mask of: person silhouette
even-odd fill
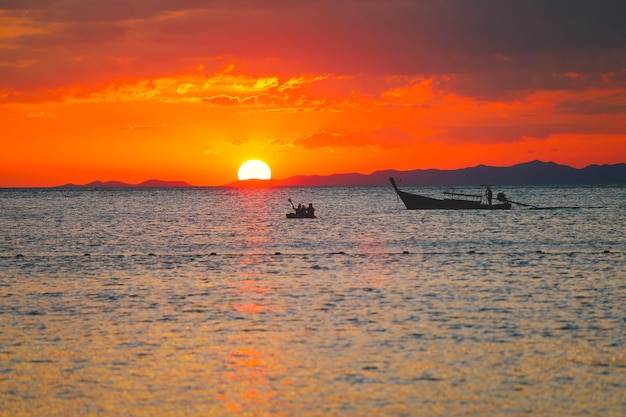
[[[493,194],[491,189],[489,188],[491,187],[487,187],[485,192],[489,206],[490,205],[491,207],[492,203],[492,196]]]

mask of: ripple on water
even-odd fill
[[[611,187],[609,200],[601,190],[587,189],[562,196],[553,189],[517,188],[518,199],[535,204],[558,196],[564,205],[576,206],[591,194],[601,207],[575,210],[513,210],[509,213],[430,213],[401,210],[387,188],[334,189],[278,189],[240,195],[233,190],[213,190],[50,193],[26,200],[26,190],[0,202],[0,227],[8,238],[0,241],[0,402],[8,413],[34,415],[100,414],[159,415],[486,415],[529,414],[559,416],[623,415],[626,366],[626,329],[625,238],[615,225],[623,223],[625,213],[611,206],[623,190]],[[285,201],[300,192],[318,206],[320,218],[305,224],[284,221]],[[248,205],[268,210],[230,210]]]

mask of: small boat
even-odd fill
[[[393,177],[390,177],[390,182],[407,209],[446,209],[450,210],[467,209],[483,209],[488,210],[511,209],[511,203],[503,193],[498,193],[497,199],[501,203],[491,204],[483,200],[483,194],[470,194],[447,191],[444,192],[444,199],[437,199],[406,192],[399,189]]]
[[[316,218],[316,216],[314,214],[304,213],[303,214],[297,213],[287,213],[286,216],[286,218]]]
[[[298,208],[295,207],[290,197],[288,201],[291,205],[294,211],[294,212],[286,214],[286,218],[316,218],[315,214],[315,210],[311,202],[308,207],[304,206],[301,204],[298,205]]]

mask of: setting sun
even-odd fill
[[[271,179],[271,171],[269,167],[265,162],[258,160],[250,160],[242,164],[238,171],[238,177],[239,181],[252,179],[267,180]]]

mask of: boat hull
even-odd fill
[[[286,216],[286,218],[291,219],[295,218],[298,219],[309,219],[316,218],[316,216],[315,215],[303,214],[291,213],[287,213]]]
[[[390,181],[395,190],[407,209],[413,210],[430,209],[453,210],[479,209],[484,210],[504,210],[511,209],[511,203],[506,202],[490,205],[475,201],[456,199],[437,199],[415,194],[404,192],[398,188],[392,176]]]

